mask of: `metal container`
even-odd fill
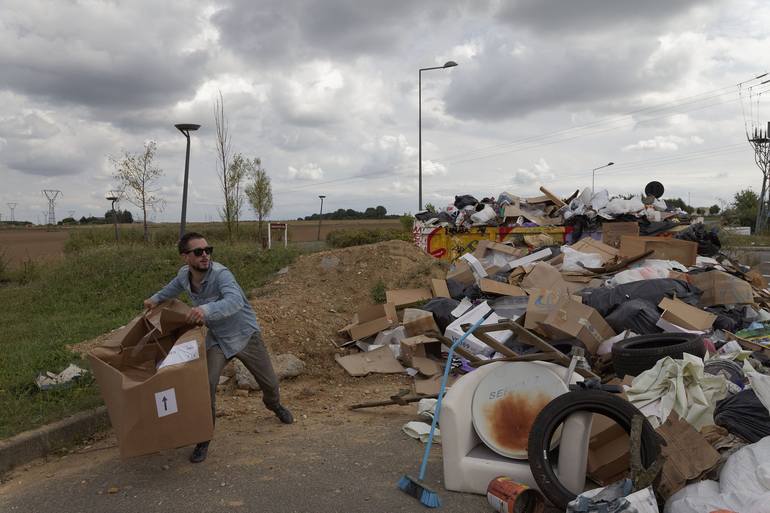
[[[560,376],[545,365],[532,362],[510,362],[499,366],[484,377],[478,384],[473,396],[471,408],[473,425],[476,432],[485,445],[495,452],[505,457],[516,459],[527,459],[527,450],[529,433],[534,420],[541,410],[554,398],[568,391],[568,387]],[[559,440],[555,437],[554,446]]]
[[[502,476],[492,480],[489,484],[487,490],[487,498],[490,505],[499,513],[543,513],[545,504],[544,498],[538,490],[532,489],[525,485],[514,481],[507,477]]]

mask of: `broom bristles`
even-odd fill
[[[399,489],[417,499],[425,506],[431,508],[436,508],[440,507],[440,499],[437,493],[434,491],[410,476],[404,474],[398,482]]]

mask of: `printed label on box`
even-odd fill
[[[174,387],[169,389],[155,393],[156,406],[159,418],[178,412],[175,391]]]

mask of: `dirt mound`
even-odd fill
[[[421,287],[430,287],[430,277],[445,277],[445,265],[427,255],[413,244],[402,241],[389,241],[374,244],[326,251],[302,256],[282,274],[265,286],[251,292],[252,304],[262,327],[265,341],[273,354],[290,352],[307,362],[309,374],[324,378],[342,371],[332,357],[339,351],[333,343],[339,339],[337,331],[351,321],[354,314],[362,306],[373,304],[372,289],[381,281],[387,289]]]

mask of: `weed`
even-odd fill
[[[411,234],[400,230],[392,229],[357,229],[353,230],[336,230],[329,233],[326,240],[328,245],[335,248],[339,248],[362,245],[391,240],[400,240],[411,241]]]
[[[375,304],[384,304],[386,301],[386,288],[384,282],[380,279],[371,289],[370,293],[372,299]]]

